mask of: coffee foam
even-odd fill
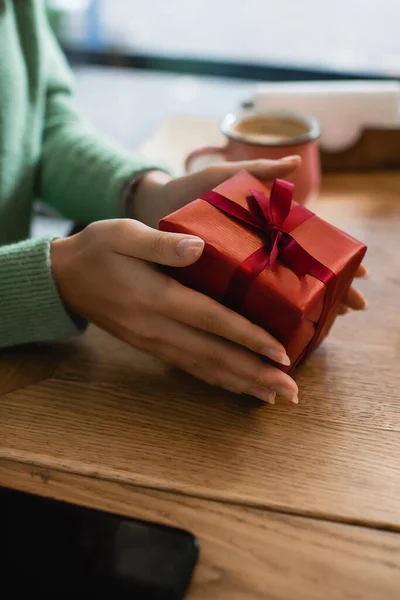
[[[298,138],[305,136],[309,133],[309,129],[303,124],[297,121],[284,118],[272,118],[260,116],[244,119],[232,125],[231,130],[233,134],[240,137],[244,140],[263,145],[279,145],[289,143]]]

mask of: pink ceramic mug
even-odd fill
[[[276,159],[295,154],[300,155],[302,159],[301,167],[287,178],[295,184],[294,200],[303,205],[317,197],[320,184],[320,163],[318,141],[320,134],[320,127],[318,121],[305,115],[281,112],[257,112],[251,110],[227,115],[222,122],[221,130],[228,140],[223,147],[205,147],[195,150],[188,155],[185,165],[186,171],[190,171],[194,160],[200,156],[211,155],[219,155],[229,161],[237,161],[258,159],[263,158]]]

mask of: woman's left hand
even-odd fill
[[[159,220],[165,216],[184,206],[225,181],[240,171],[244,169],[261,181],[270,182],[277,178],[284,178],[291,174],[301,163],[300,156],[292,156],[277,160],[263,160],[228,162],[219,163],[197,172],[189,173],[174,179],[160,171],[151,171],[142,178],[131,200],[131,217],[157,230]]]

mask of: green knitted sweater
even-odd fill
[[[51,239],[29,239],[32,203],[39,198],[67,218],[81,222],[86,222],[123,216],[123,188],[127,181],[144,170],[157,167],[143,162],[93,133],[79,115],[74,104],[70,73],[47,21],[44,0],[0,0],[0,347],[65,337],[77,332],[77,326],[65,309],[52,280],[49,251]]]

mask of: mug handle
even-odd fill
[[[226,151],[226,146],[219,147],[213,146],[207,146],[200,148],[193,150],[195,151],[190,152],[185,161],[185,171],[190,172],[193,161],[199,157],[207,155],[220,155],[224,156]]]

